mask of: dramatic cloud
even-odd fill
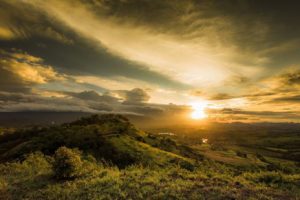
[[[236,109],[227,108],[223,109],[210,109],[208,112],[210,113],[211,117],[218,121],[232,121],[253,122],[264,122],[269,121],[278,122],[282,121],[287,122],[291,120],[295,120],[299,119],[300,115],[300,113],[296,111],[252,111],[240,109]]]
[[[251,75],[259,71],[255,66],[251,66],[229,63],[231,59],[242,55],[236,55],[235,50],[226,46],[218,39],[213,46],[208,44],[211,38],[207,39],[206,36],[216,35],[216,32],[224,28],[231,28],[225,20],[219,17],[198,22],[204,25],[202,34],[206,35],[194,40],[181,40],[174,35],[170,35],[163,33],[157,33],[146,27],[133,27],[133,24],[125,23],[119,23],[115,19],[96,13],[86,5],[77,2],[72,2],[72,7],[69,1],[53,1],[49,2],[33,1],[27,1],[32,3],[36,7],[43,10],[58,20],[84,37],[97,42],[112,53],[131,61],[143,64],[153,70],[168,76],[172,75],[176,80],[189,84],[204,85],[221,83],[239,71]],[[216,28],[212,28],[207,24],[220,24]],[[227,33],[223,31],[225,38]],[[69,10],[75,6],[76,9]],[[192,12],[196,12],[194,7]],[[201,14],[197,16],[201,19]],[[186,12],[190,13],[188,8]]]
[[[14,52],[16,51],[10,52],[0,50],[0,70],[2,77],[0,81],[1,85],[1,90],[14,91],[28,91],[30,86],[37,84],[42,84],[46,83],[50,81],[59,80],[64,80],[63,76],[58,74],[54,71],[52,67],[43,64],[41,58],[35,57],[27,54],[23,52]]]
[[[297,96],[289,96],[277,98],[273,99],[274,102],[293,102],[300,103],[300,95],[295,95]]]
[[[13,32],[9,29],[5,27],[1,27],[0,25],[0,38],[3,39],[11,39],[15,38],[15,36]]]
[[[283,74],[282,76],[281,74],[282,81],[287,84],[295,85],[299,85],[300,83],[300,71],[299,70],[292,72]]]
[[[103,95],[99,95],[97,92],[93,91],[82,91],[84,92],[76,93],[67,93],[71,96],[77,97],[77,98],[85,100],[94,101],[104,102],[111,103],[117,102],[119,100],[116,98],[105,94]]]
[[[51,21],[44,16],[41,12],[32,12],[32,8],[27,5],[22,3],[22,1],[15,1],[17,0],[7,1],[5,0],[1,2],[0,13],[0,18],[2,19],[0,23],[0,39],[8,40],[19,39],[27,39],[31,37],[43,37],[58,41],[64,43],[68,44],[72,44],[73,42],[72,40],[66,37],[62,31],[55,28],[51,27]]]
[[[177,121],[187,121],[186,115],[191,109],[187,106],[156,104],[141,103],[139,102],[146,99],[144,97],[134,98],[135,102],[126,103],[107,94],[101,95],[94,91],[84,91],[77,93],[65,93],[65,96],[53,97],[41,97],[40,95],[30,94],[25,94],[6,92],[0,92],[0,106],[2,111],[10,112],[19,111],[33,111],[37,112],[48,111],[70,111],[83,112],[106,113],[111,112],[135,116],[138,120],[145,119],[149,119],[157,125],[162,123],[167,124],[171,122],[169,119],[172,115],[172,122]],[[135,89],[132,91],[122,91],[132,95],[141,96],[142,93],[140,89]]]
[[[124,103],[131,104],[138,104],[146,102],[150,99],[150,97],[147,93],[147,92],[142,89],[138,88],[135,88],[129,91],[120,90],[122,91],[116,91],[118,95],[124,99]]]
[[[299,2],[291,2],[247,0],[241,1],[195,0],[153,1],[141,0],[90,0],[86,1],[76,0],[20,0],[2,0],[0,4],[0,107],[1,111],[40,110],[102,112],[114,112],[151,117],[161,121],[167,122],[170,116],[179,120],[187,119],[192,111],[191,104],[196,103],[206,105],[209,120],[236,121],[299,121],[300,51]]]

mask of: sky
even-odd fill
[[[30,111],[76,111],[106,113],[110,112],[163,119],[191,119],[191,113],[200,106],[205,113],[205,120],[228,122],[240,121],[245,122],[300,122],[300,13],[300,3],[293,0],[225,0],[76,0],[0,0],[0,111],[7,112]]]

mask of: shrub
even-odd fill
[[[189,171],[194,171],[195,168],[193,164],[187,161],[183,161],[179,163],[180,167]]]
[[[236,155],[243,158],[247,158],[247,154],[243,152],[239,151],[238,152],[237,150]]]
[[[25,156],[25,160],[22,162],[22,166],[25,167],[27,167],[30,172],[34,174],[44,173],[50,171],[51,171],[51,163],[53,162],[53,158],[49,156],[44,155],[42,152],[35,152]]]
[[[261,171],[263,172],[255,173],[245,173],[244,176],[246,179],[252,181],[256,183],[261,183],[269,185],[274,184],[278,184],[282,183],[283,179],[283,177],[281,173],[277,172],[269,172]]]
[[[55,174],[56,179],[73,179],[79,177],[81,174],[83,162],[82,161],[80,152],[66,147],[61,147],[56,150],[54,157],[53,169]]]
[[[262,157],[262,155],[257,153],[256,156],[259,160],[263,162],[267,162],[267,161],[263,155]]]
[[[224,144],[218,143],[214,143],[212,144],[211,144],[210,148],[212,149],[210,150],[217,151],[227,151],[227,149],[222,145]]]

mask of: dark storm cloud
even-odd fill
[[[271,102],[289,102],[296,103],[300,103],[300,95],[297,95],[293,96],[287,96],[273,99]]]
[[[134,89],[127,91],[129,90],[121,90],[116,92],[119,94],[123,99],[124,97],[124,103],[129,104],[138,104],[147,102],[150,98],[149,94],[145,91],[142,89],[138,88],[134,88]]]
[[[225,108],[227,109],[223,109],[220,111],[224,114],[233,114],[250,115],[263,116],[267,116],[282,115],[291,114],[291,112],[281,112],[265,111],[247,111],[240,109],[235,109]]]
[[[1,15],[0,16],[5,22],[4,26],[14,33],[15,37],[9,40],[1,38],[0,32],[0,44],[2,48],[9,49],[13,47],[27,52],[30,54],[43,58],[46,63],[55,67],[58,71],[72,75],[91,75],[107,77],[125,77],[144,81],[152,84],[163,85],[170,88],[183,89],[191,87],[176,81],[169,77],[153,71],[146,67],[111,54],[104,48],[100,48],[90,41],[79,36],[71,30],[51,18],[47,17],[44,12],[32,8],[32,6],[16,1],[5,1],[0,4]]]
[[[0,92],[0,101],[4,103],[10,102],[19,103],[30,102],[34,102],[36,98],[37,97],[27,94],[21,93],[5,92]]]
[[[272,96],[277,94],[277,92],[273,91],[269,91],[271,92],[255,92],[251,94],[237,95],[230,95],[226,93],[218,93],[209,97],[209,100],[217,101],[220,100],[227,100],[241,98],[246,98],[252,100],[257,100],[262,99],[266,97]]]
[[[132,23],[144,27],[151,27],[157,31],[184,38],[194,40],[204,37],[211,36],[210,43],[222,44],[228,46],[232,45],[242,54],[247,55],[246,58],[238,55],[234,56],[234,62],[249,66],[259,66],[265,68],[265,72],[258,77],[252,77],[255,79],[268,76],[286,66],[299,63],[300,43],[299,37],[300,33],[299,23],[300,19],[298,12],[300,8],[300,3],[292,0],[284,2],[276,0],[271,3],[267,0],[254,0],[204,1],[191,0],[181,1],[177,0],[173,1],[163,1],[129,0],[125,1],[113,0],[111,1],[88,1],[99,15],[113,16],[120,22]],[[237,84],[246,81],[250,81],[246,77],[240,76],[243,77]]]
[[[105,111],[118,112],[129,113],[137,115],[149,116],[156,117],[160,116],[163,117],[167,117],[171,114],[175,113],[180,114],[190,110],[187,106],[181,106],[170,104],[171,105],[155,104],[147,103],[150,97],[145,91],[139,88],[134,89],[130,90],[114,91],[110,91],[113,93],[118,92],[116,93],[123,97],[123,101],[117,98],[112,96],[108,93],[108,94],[101,95],[94,91],[85,91],[77,93],[67,93],[71,96],[84,100],[88,107],[97,111]]]
[[[89,104],[89,108],[99,111],[113,111],[113,109],[112,105],[107,104],[109,103],[94,102]]]
[[[143,105],[127,105],[126,108],[127,111],[138,113],[148,116],[158,116],[164,114],[165,110],[158,105],[154,105],[156,106],[150,105],[145,104]]]
[[[98,101],[90,100],[88,101],[76,98],[69,98],[69,96],[59,97],[45,97],[35,94],[24,94],[16,93],[0,92],[0,104],[2,107],[2,111],[52,111],[50,110],[59,111],[83,111],[87,112],[108,111],[113,111],[112,106],[114,106],[114,102],[108,103]]]
[[[236,45],[241,52],[249,54],[258,53],[269,61],[265,65],[271,68],[278,67],[283,67],[287,65],[298,64],[300,60],[299,56],[300,50],[300,42],[299,38],[300,32],[300,18],[299,14],[300,6],[299,2],[292,0],[285,1],[275,0],[271,2],[268,0],[239,0],[217,1],[219,0],[205,1],[190,0],[184,1],[144,1],[135,0],[123,1],[114,0],[112,1],[104,1],[105,6],[110,8],[108,14],[112,13],[117,16],[125,16],[129,17],[137,23],[152,25],[166,32],[172,32],[175,34],[180,34],[184,37],[198,38],[203,34],[207,34],[206,29],[210,30],[215,29],[216,31],[225,32],[230,30],[231,34],[228,36],[225,34],[215,34],[214,39],[223,42],[229,42]],[[251,65],[256,63],[255,59],[241,60],[237,56],[236,61],[246,65]],[[154,9],[156,14],[152,15]]]
[[[227,34],[213,34],[213,38],[217,41],[233,43],[246,52],[251,51],[256,51],[273,52],[275,43],[284,43],[293,38],[279,37],[273,38],[273,34],[270,30],[283,36],[285,32],[290,34],[299,31],[297,27],[296,30],[287,32],[282,26],[289,28],[291,23],[295,27],[298,20],[295,20],[298,3],[283,3],[275,1],[271,4],[267,1],[199,1],[190,0],[184,1],[174,0],[176,1],[147,1],[129,0],[125,1],[113,0],[111,1],[85,1],[85,3],[100,16],[115,17],[117,21],[139,25],[145,27],[151,27],[160,32],[166,32],[184,37],[200,38],[204,35],[209,35],[209,31],[213,30],[219,33],[229,28],[233,35],[227,37]],[[75,34],[69,29],[54,20],[49,18],[41,12],[34,10],[29,6],[25,4],[10,3],[9,1],[3,1],[3,8],[5,17],[11,21],[11,26],[23,28],[21,32],[29,32],[25,30],[37,27],[31,32],[44,32],[41,34],[26,34],[27,41],[20,40],[16,41],[1,41],[1,45],[9,47],[14,46],[45,59],[45,62],[56,67],[65,73],[107,76],[122,76],[145,81],[150,83],[168,87],[186,89],[190,86],[177,82],[166,76],[150,70],[136,63],[130,62],[110,54],[104,49],[95,48],[93,44]],[[58,42],[49,41],[47,35],[53,35],[53,38],[63,38],[77,42],[72,45],[68,45]],[[249,58],[240,62],[251,62],[256,59]],[[294,59],[286,59],[281,56],[282,60],[290,61]],[[60,52],[65,52],[62,56]],[[240,57],[236,57],[237,62]]]
[[[228,27],[224,26],[216,27],[214,21],[218,24],[222,22],[222,19],[230,23],[231,32],[235,35],[229,39],[245,51],[262,51],[270,53],[271,48],[274,53],[274,47],[279,46],[298,37],[300,32],[298,11],[300,6],[298,2],[293,1],[289,1],[282,3],[282,1],[272,1],[272,3],[266,0],[261,1],[255,0],[248,0],[240,1],[236,0],[222,1],[202,1],[190,0],[182,1],[178,0],[172,1],[164,1],[156,0],[152,1],[142,0],[129,0],[125,1],[115,0],[109,1],[83,1],[93,10],[99,15],[112,16],[121,21],[125,21],[142,26],[151,26],[162,32],[172,32],[175,34],[180,34],[184,37],[187,36],[195,38],[207,33],[203,30],[216,28],[221,30]],[[27,15],[30,7],[22,4],[19,6],[15,3],[5,3],[5,0],[2,7],[6,12],[6,18],[15,19],[17,25],[21,24],[26,27],[26,23],[31,23],[31,27],[36,27],[37,24],[45,24],[45,22],[52,23],[47,18],[39,13],[38,14],[31,11],[31,15]],[[276,63],[290,62],[297,59],[296,54],[300,48],[292,50],[294,53],[288,52],[292,59],[274,57],[274,59],[281,59],[281,62]],[[228,40],[223,34],[218,34],[219,39]],[[55,30],[53,27],[49,26],[44,30]],[[37,18],[44,19],[38,23]],[[58,25],[52,24],[57,30]],[[251,63],[253,59],[248,59]],[[21,16],[24,20],[20,20]],[[13,15],[12,13],[19,13]]]
[[[296,71],[292,72],[283,74],[279,77],[283,82],[284,83],[288,85],[299,85],[300,83],[300,71]]]
[[[0,46],[8,50],[12,47],[23,50],[33,55],[43,58],[44,62],[54,67],[59,71],[71,75],[75,75],[100,76],[108,78],[119,77],[125,77],[140,80],[157,85],[163,86],[168,88],[185,89],[191,87],[184,84],[173,80],[166,76],[150,70],[145,67],[139,65],[125,60],[110,54],[103,49],[95,49],[91,43],[83,41],[81,38],[76,38],[76,43],[70,45],[39,37],[23,40],[0,40]]]
[[[67,94],[74,97],[85,100],[94,101],[105,102],[109,103],[113,103],[118,102],[119,99],[109,95],[108,94],[100,95],[96,92],[91,90],[92,91],[84,91],[79,93],[75,93],[67,92],[65,93]]]
[[[228,94],[224,93],[219,93],[215,95],[214,94],[211,98],[210,96],[210,100],[226,100],[230,99],[237,98],[236,96],[232,96]]]
[[[282,120],[291,119],[300,119],[300,112],[293,111],[295,112],[289,111],[252,111],[240,109],[225,108],[223,109],[209,109],[208,112],[214,115],[219,114],[225,119],[230,116],[231,119],[234,119],[231,117],[237,118],[241,117],[245,117],[250,119],[253,118],[262,120],[279,119],[284,119]]]
[[[286,102],[287,103],[296,103],[300,102],[300,97],[298,93],[299,92],[300,80],[300,72],[297,68],[297,70],[293,70],[288,72],[281,73],[280,75],[276,76],[272,80],[275,84],[272,89],[267,92],[261,94],[266,94],[263,96],[268,96],[272,97],[271,99],[267,99],[265,103],[278,103],[278,104]]]
[[[11,33],[11,38],[1,38],[1,32],[0,35],[0,39],[8,40],[17,39],[26,39],[34,37],[42,37],[47,38],[68,44],[74,43],[73,41],[65,35],[66,30],[65,30],[60,27],[54,26],[51,20],[50,20],[41,12],[37,11],[33,12],[31,7],[19,1],[11,0],[13,1],[2,1],[0,5],[0,17],[2,21],[0,23],[0,28],[4,29]]]
[[[169,1],[152,0],[154,1],[140,0],[128,0],[124,1],[116,0],[108,1],[89,1],[95,8],[99,7],[104,8],[100,14],[105,14],[109,16],[113,15],[128,20],[128,18],[138,24],[145,25],[157,26],[166,31],[181,32],[189,33],[195,29],[199,29],[214,26],[207,21],[207,23],[190,23],[184,17],[197,21],[208,19],[219,19],[218,17],[225,19],[230,19],[236,28],[231,31],[236,31],[235,36],[239,36],[236,39],[237,44],[244,45],[245,49],[270,46],[276,42],[298,38],[300,32],[299,23],[299,17],[298,12],[300,7],[300,3],[296,1],[290,0],[283,2],[280,0],[274,0],[271,4],[269,0],[229,0],[225,1],[213,0],[189,0],[183,1],[179,0]],[[265,40],[264,30],[270,40],[269,43],[260,43]],[[264,36],[259,38],[254,36]],[[199,30],[198,34],[202,34]],[[153,13],[155,10],[155,16]]]
[[[167,118],[175,113],[180,114],[186,112],[189,108],[180,106],[174,105],[150,104],[142,101],[146,100],[144,92],[134,89],[136,90],[123,91],[130,93],[131,103],[123,103],[116,98],[108,94],[102,95],[94,91],[85,91],[77,93],[69,93],[63,92],[61,93],[69,96],[57,97],[44,97],[34,94],[25,94],[6,92],[0,92],[0,105],[1,111],[76,111],[101,113],[102,112],[108,112],[128,114],[142,116],[161,118]],[[133,98],[133,92],[135,95]]]
[[[89,112],[93,110],[89,108],[84,104],[85,103],[80,101],[76,101],[72,99],[65,98],[51,97],[43,97],[39,95],[35,94],[29,94],[11,93],[1,92],[0,95],[0,104],[2,108],[1,111],[18,111],[16,112],[23,111],[85,111]]]

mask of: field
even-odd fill
[[[216,125],[204,128],[190,127],[176,127],[143,131],[137,128],[125,117],[118,115],[95,115],[69,123],[54,126],[10,129],[3,128],[0,138],[0,191],[0,199],[299,199],[300,195],[299,144],[299,137],[298,127],[288,128],[277,125],[270,126],[264,125],[253,125],[249,127],[245,125]],[[175,135],[159,134],[167,131]]]

